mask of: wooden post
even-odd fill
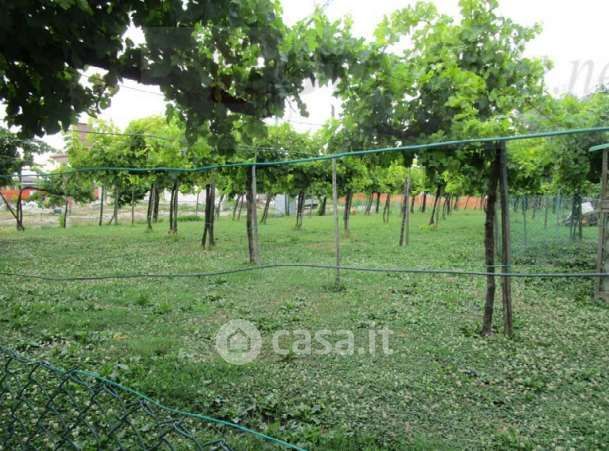
[[[599,231],[597,257],[597,273],[609,273],[609,166],[609,149],[603,150],[601,180],[601,193],[599,205],[600,215],[598,226]],[[609,302],[609,277],[599,277],[596,282],[596,297]]]
[[[338,202],[337,179],[337,163],[336,158],[332,158],[332,184],[333,206],[334,213],[335,231],[335,242],[336,264],[336,279],[335,281],[336,289],[340,289],[340,225],[338,209]]]
[[[505,142],[501,142],[498,146],[497,152],[500,163],[500,192],[501,214],[501,232],[502,244],[501,249],[502,273],[511,273],[511,241],[510,228],[509,205],[509,193],[507,163],[507,151]],[[503,276],[501,281],[504,322],[504,332],[508,337],[513,335],[512,300],[511,278],[507,276]]]

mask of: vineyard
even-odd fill
[[[390,11],[363,35],[351,18],[328,13],[334,0],[314,4],[310,15],[293,20],[294,5],[272,0],[122,2],[48,1],[7,3],[0,29],[0,449],[204,449],[208,450],[307,449],[605,449],[609,443],[609,353],[609,88],[602,83],[582,97],[549,91],[552,61],[530,53],[545,31],[540,24],[523,25],[507,16],[499,0],[459,0],[457,12],[445,13],[433,2],[421,1]]]
[[[140,279],[78,282],[51,282],[25,278],[5,279],[2,304],[3,336],[19,350],[67,368],[95,371],[174,407],[229,419],[304,446],[354,450],[369,446],[438,448],[459,446],[468,448],[556,446],[594,448],[606,442],[607,418],[602,412],[608,386],[603,370],[608,361],[603,343],[609,334],[606,304],[590,302],[591,281],[521,279],[513,283],[516,339],[509,340],[499,335],[489,340],[478,337],[485,278],[474,277],[343,272],[344,289],[336,293],[332,272],[314,269],[267,269],[256,272],[201,278]],[[27,237],[12,231],[1,243],[11,257],[1,260],[2,271],[29,272],[34,263],[38,272],[51,276],[77,276],[140,273],[211,272],[247,267],[247,249],[242,222],[220,219],[217,249],[203,253],[196,247],[203,222],[183,222],[176,238],[161,230],[142,234],[145,224],[111,227],[83,226],[62,230],[47,228],[29,231]],[[412,245],[405,251],[394,244],[400,223],[397,213],[385,227],[379,215],[355,215],[350,240],[343,245],[344,265],[380,267],[481,269],[483,261],[480,209],[455,212],[436,230],[427,228],[424,214],[413,214]],[[233,367],[222,360],[213,349],[213,336],[229,312],[257,323],[266,341],[277,328],[365,329],[374,325],[386,325],[396,332],[391,356],[281,356],[265,353],[247,367]],[[268,263],[333,263],[332,218],[311,217],[298,232],[291,218],[272,218],[261,230],[261,247]],[[543,216],[530,214],[529,248],[513,262],[518,270],[557,272],[593,270],[596,228],[586,228],[584,242],[569,244],[567,227],[561,240],[548,245],[543,230]]]

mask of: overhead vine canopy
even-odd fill
[[[187,123],[191,132],[207,120],[222,130],[230,126],[232,112],[258,118],[282,114],[285,98],[292,97],[303,107],[298,97],[305,79],[325,81],[337,78],[343,69],[348,30],[337,23],[331,23],[318,11],[313,18],[299,23],[290,28],[283,23],[279,3],[274,0],[189,1],[173,0],[161,2],[82,0],[26,0],[5,3],[0,21],[0,100],[6,103],[8,125],[20,127],[22,136],[51,134],[67,128],[81,112],[95,113],[108,105],[121,80],[126,79],[149,85],[157,85]],[[143,42],[138,44],[125,37],[128,31],[143,34]],[[86,80],[82,75],[87,68],[101,68]]]

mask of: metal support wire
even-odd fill
[[[177,173],[183,174],[192,173],[204,173],[211,170],[257,166],[258,167],[274,167],[309,163],[336,159],[396,152],[417,152],[441,149],[446,150],[456,150],[463,146],[480,144],[497,143],[533,139],[609,132],[609,127],[570,129],[519,135],[476,138],[461,140],[452,140],[392,147],[377,148],[349,151],[345,151],[338,153],[304,158],[259,162],[254,161],[219,164],[215,164],[192,168],[158,167],[114,167],[110,166],[98,167],[86,167],[69,169],[52,173],[41,173],[35,175],[38,177],[49,177],[75,173],[116,172],[124,172],[128,174],[142,174]],[[0,178],[12,180],[14,176],[0,175]]]
[[[43,361],[34,361],[0,346],[0,449],[166,449],[231,450],[229,442],[241,442],[249,438],[264,441],[273,445],[296,450],[303,449],[283,441],[227,421],[203,415],[185,412],[165,406],[141,393],[104,378],[95,373],[77,370],[66,371]]]
[[[448,269],[402,268],[380,268],[345,266],[338,265],[277,263],[279,264],[267,264],[236,269],[208,272],[182,273],[143,273],[79,276],[51,276],[27,273],[7,272],[0,272],[0,277],[11,277],[42,280],[52,282],[77,282],[132,279],[149,279],[198,278],[220,276],[273,269],[315,269],[324,270],[378,273],[392,273],[430,275],[449,275],[479,277],[486,277],[490,275],[498,276],[498,272],[494,272]],[[586,272],[576,273],[537,273],[509,272],[505,271],[499,274],[502,278],[519,278],[528,279],[541,278],[546,279],[569,278],[609,278],[609,273]],[[501,267],[504,265],[492,265],[496,267]]]

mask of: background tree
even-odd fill
[[[34,155],[50,152],[53,150],[49,145],[39,140],[27,140],[21,139],[14,133],[5,128],[0,127],[0,188],[16,184],[18,192],[14,208],[10,203],[11,199],[8,199],[0,192],[4,204],[16,221],[16,226],[18,231],[25,230],[23,222],[22,197],[25,187],[22,183],[22,177],[24,169],[34,167]]]
[[[383,21],[376,30],[375,42],[369,45],[375,56],[360,60],[365,61],[360,72],[353,72],[350,79],[341,80],[339,93],[348,100],[346,105],[360,116],[359,124],[379,136],[388,135],[400,142],[465,138],[473,136],[493,136],[513,133],[518,112],[539,102],[543,95],[543,77],[547,64],[543,61],[524,57],[525,46],[540,32],[538,27],[525,27],[497,15],[497,0],[460,0],[461,18],[459,22],[448,16],[439,14],[432,3],[419,2],[414,6],[397,11]],[[488,273],[495,272],[494,226],[498,160],[494,150],[480,145],[419,153],[418,163],[426,168],[430,180],[435,183],[440,193],[445,186],[447,173],[462,171],[472,179],[480,181],[478,188],[487,192],[488,202],[485,227],[485,251]],[[496,278],[489,276],[487,283],[487,298],[483,329],[485,336],[491,332]]]
[[[581,204],[583,199],[583,195],[590,192],[593,184],[599,184],[602,153],[589,153],[590,147],[607,142],[608,138],[606,133],[595,133],[582,135],[559,137],[546,144],[549,148],[549,156],[554,163],[553,174],[553,183],[565,194],[572,196],[571,219],[571,235],[574,240],[577,236],[581,240],[583,236]],[[609,118],[609,93],[602,87],[599,91],[581,100],[568,96],[556,101],[551,116],[542,118],[541,122],[558,124],[566,128],[586,128],[606,125]]]
[[[95,200],[95,188],[92,179],[85,174],[77,173],[70,173],[68,165],[63,165],[53,171],[48,177],[44,177],[41,182],[35,188],[36,192],[30,199],[42,201],[46,207],[63,207],[63,211],[61,219],[61,226],[66,229],[70,208],[70,201],[80,203],[88,203]]]

